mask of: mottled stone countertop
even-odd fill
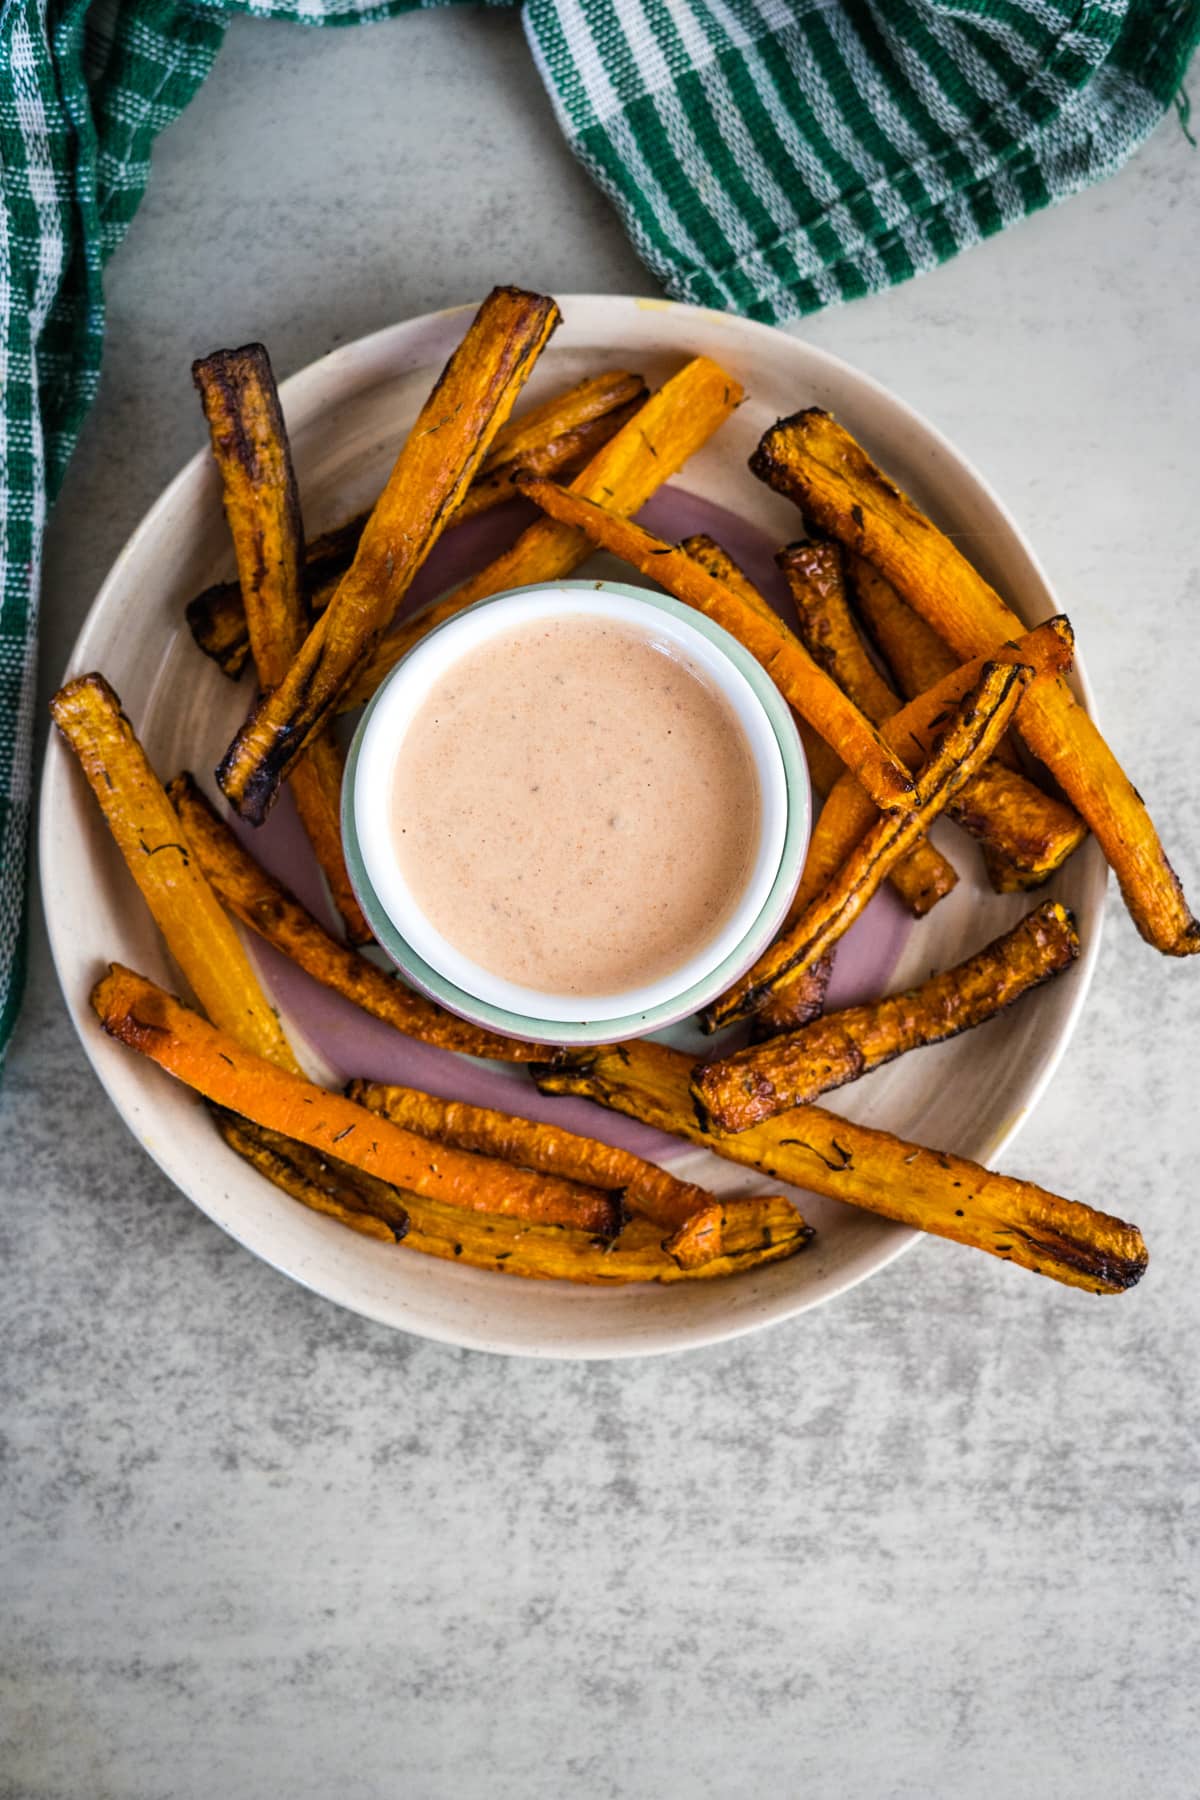
[[[451,1800],[729,1800],[771,1795],[843,1800],[1191,1800],[1200,1790],[1200,1190],[1200,970],[1156,959],[1113,901],[1094,991],[1061,1070],[1007,1162],[1034,1178],[1138,1220],[1154,1250],[1150,1274],[1132,1296],[1100,1303],[933,1240],[836,1304],[768,1333],[687,1357],[602,1366],[512,1363],[387,1333],[315,1298],[241,1251],[163,1180],[100,1093],[65,1015],[36,916],[28,1000],[0,1094],[4,1264],[0,1793],[12,1800],[150,1800],[156,1796]],[[48,694],[101,577],[132,526],[201,437],[187,366],[197,347],[264,336],[283,372],[380,324],[480,294],[498,277],[565,291],[653,291],[608,208],[562,147],[514,17],[454,10],[346,34],[240,21],[195,107],[161,140],[150,195],[108,277],[111,323],[104,384],[49,534],[43,681]],[[803,332],[898,389],[976,460],[1029,532],[1081,633],[1104,721],[1200,890],[1197,262],[1200,162],[1172,116],[1122,176],[903,289],[808,322]]]

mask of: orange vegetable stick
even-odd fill
[[[951,801],[947,815],[985,847],[989,874],[998,892],[1038,887],[1071,856],[1086,836],[1086,826],[1073,810],[1042,791],[1024,776],[992,758]],[[841,548],[830,542],[805,542],[786,547],[777,557],[795,601],[801,636],[813,657],[872,721],[880,726],[904,704],[873,664],[851,615],[846,594]]]
[[[380,1183],[371,1192],[387,1195],[388,1204],[373,1211],[360,1210],[358,1195],[350,1179],[358,1173],[275,1133],[270,1133],[233,1113],[214,1106],[209,1108],[222,1139],[262,1174],[309,1209],[333,1219],[358,1234],[387,1243],[401,1242],[407,1234],[410,1219],[395,1190]],[[358,1176],[364,1184],[369,1178]]]
[[[78,760],[117,845],[166,942],[169,951],[208,1017],[248,1048],[289,1070],[298,1068],[279,1021],[262,990],[243,945],[204,874],[185,829],[154,772],[113,690],[101,674],[93,673],[69,681],[50,701],[51,717]]]
[[[832,881],[881,816],[855,779],[848,773],[840,778],[828,795],[810,839],[804,870],[781,935],[791,933],[813,899]],[[887,721],[881,730],[894,749],[915,765],[928,753],[947,718],[981,676],[986,660],[978,659],[959,668]],[[1034,680],[1052,679],[1071,667],[1073,636],[1068,620],[1058,616],[1013,643],[996,650],[988,662],[1017,661],[1032,671]]]
[[[865,559],[848,550],[843,550],[845,570],[856,612],[904,697],[911,700],[930,688],[958,667],[958,659],[941,637],[896,592]],[[1020,757],[1010,737],[997,750],[997,758],[1016,771],[1023,772]]]
[[[225,512],[233,541],[251,648],[262,689],[277,686],[301,646],[311,622],[304,590],[303,535],[298,492],[287,434],[269,357],[263,345],[253,343],[238,350],[219,350],[193,363],[192,371],[210,429],[214,458],[223,482]],[[340,802],[344,764],[340,747],[331,736],[319,737],[293,769],[291,783],[298,812],[351,943],[370,943],[372,935],[353,890],[345,863],[340,826]]]
[[[586,380],[512,419],[495,436],[489,454],[447,525],[448,530],[513,498],[512,477],[519,468],[560,476],[575,474],[643,403],[648,393],[640,376],[623,371],[609,371]],[[198,647],[232,679],[239,678],[251,650],[240,583],[235,581],[214,584],[195,596],[186,607],[187,624]],[[350,565],[370,515],[369,510],[308,541],[304,549],[305,586],[314,612],[323,610]]]
[[[818,1106],[806,1106],[732,1136],[704,1129],[697,1116],[689,1086],[695,1064],[689,1055],[648,1039],[574,1054],[536,1075],[541,1092],[583,1097],[789,1183],[986,1252],[1063,1283],[1095,1293],[1116,1294],[1135,1286],[1148,1264],[1147,1250],[1138,1228],[1020,1180],[995,1174],[963,1157],[922,1148],[886,1132],[859,1125]]]
[[[1056,902],[1045,902],[1011,929],[961,963],[903,993],[827,1015],[805,1028],[697,1068],[691,1089],[706,1122],[725,1132],[738,1132],[799,1105],[807,1104],[909,1051],[943,1041],[982,1024],[1076,961],[1080,942],[1070,913]]]
[[[1022,629],[1020,620],[954,545],[880,471],[854,439],[825,412],[812,408],[776,425],[764,437],[751,462],[753,471],[777,490],[795,499],[816,527],[868,559],[963,658],[986,654]],[[1200,953],[1200,922],[1193,916],[1143,802],[1093,721],[1076,701],[1065,681],[1037,685],[1022,703],[1015,725],[1030,750],[1044,763],[1093,832],[1118,880],[1126,903],[1143,937],[1165,954],[1181,956]]]
[[[349,1098],[420,1136],[595,1186],[622,1189],[628,1207],[671,1234],[662,1247],[682,1267],[694,1267],[726,1253],[727,1233],[749,1244],[758,1235],[770,1242],[786,1230],[795,1210],[782,1196],[721,1200],[703,1188],[681,1181],[659,1166],[607,1144],[495,1110],[442,1099],[401,1086],[353,1080],[346,1089]]]
[[[574,1227],[604,1237],[616,1236],[625,1215],[620,1196],[429,1142],[304,1079],[265,1062],[138,973],[115,963],[92,991],[91,1002],[106,1033],[139,1052],[219,1106],[396,1185],[462,1209]]]
[[[1006,728],[1030,671],[1007,663],[985,664],[978,686],[967,696],[919,774],[914,812],[883,814],[824,888],[738,982],[704,1010],[700,1018],[705,1031],[716,1031],[753,1011],[785,975],[806,968],[829,951],[862,912],[889,869],[989,755]]]
[[[608,1244],[575,1230],[468,1212],[410,1192],[402,1192],[334,1158],[326,1158],[293,1140],[226,1114],[217,1125],[228,1143],[270,1181],[306,1206],[387,1241],[402,1238],[404,1248],[487,1271],[541,1280],[563,1280],[599,1286],[721,1278],[790,1257],[809,1244],[814,1234],[791,1205],[765,1229],[760,1221],[742,1216],[724,1223],[724,1253],[685,1265],[661,1244],[661,1228],[646,1219],[633,1219],[618,1239]]]
[[[236,811],[252,823],[262,822],[297,758],[330,721],[339,700],[393,618],[408,586],[467,489],[559,318],[554,301],[512,288],[498,288],[486,299],[422,409],[365,528],[353,564],[276,688],[262,697],[218,766],[218,781]]]
[[[952,865],[928,840],[922,840],[892,869],[888,880],[916,918],[923,917],[956,886],[958,876]],[[779,617],[730,556],[708,534],[695,534],[681,544],[687,554],[773,624]],[[793,711],[814,791],[819,798],[824,798],[845,772],[845,764],[798,712]],[[765,1025],[772,1019],[777,1030],[800,1024],[820,1011],[824,985],[819,998],[808,976],[799,976],[791,999],[781,988],[756,1017],[756,1024]]]

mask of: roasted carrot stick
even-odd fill
[[[790,705],[803,714],[884,810],[911,802],[912,782],[907,770],[881,740],[876,730],[818,667],[780,619],[769,620],[678,548],[665,543],[635,523],[543,478],[518,478],[518,487],[554,520],[585,532],[593,544],[616,555],[731,632],[769,673]]]
[[[759,1007],[751,1019],[751,1036],[753,1041],[761,1041],[783,1032],[794,1031],[819,1018],[823,1013],[836,955],[836,947],[794,976],[784,977]]]
[[[448,530],[513,498],[512,477],[520,467],[559,477],[575,474],[645,401],[647,391],[640,375],[612,370],[583,381],[509,421],[494,437],[491,450],[447,525]],[[235,581],[214,584],[187,603],[187,623],[197,644],[231,679],[240,676],[251,650],[240,584]],[[304,555],[305,586],[314,611],[322,610],[351,563],[370,514],[368,510],[306,543]]]
[[[584,1097],[786,1182],[984,1251],[1061,1282],[1096,1293],[1119,1293],[1136,1285],[1147,1265],[1147,1251],[1138,1228],[1025,1182],[992,1173],[963,1157],[921,1148],[890,1134],[854,1123],[818,1106],[807,1106],[733,1136],[705,1129],[699,1122],[689,1089],[694,1063],[686,1054],[645,1039],[609,1048],[571,1053],[558,1065],[539,1071],[536,1078],[542,1092]]]
[[[916,613],[864,558],[843,548],[845,573],[857,615],[893,677],[902,696],[911,700],[935,685],[958,666],[958,659],[934,629]],[[997,750],[997,758],[1016,771],[1023,770],[1019,755],[1010,737]]]
[[[958,877],[950,862],[927,840],[920,841],[892,870],[888,880],[915,917],[923,917],[955,887]],[[696,534],[683,541],[682,548],[695,561],[773,624],[779,617],[728,553],[706,534]],[[794,714],[815,794],[823,799],[845,772],[845,764],[798,712]],[[805,1022],[802,1015],[811,1003],[805,996],[805,977],[799,977],[793,1006],[781,991],[775,995],[770,1009],[782,1029]],[[765,1023],[768,1008],[758,1018]]]
[[[265,818],[284,779],[306,747],[329,723],[337,704],[394,616],[412,579],[468,487],[559,318],[554,301],[512,288],[496,288],[483,304],[422,409],[359,542],[354,562],[327,608],[316,621],[279,685],[262,697],[221,761],[217,777],[224,793],[240,815],[257,824]]]
[[[811,1241],[814,1233],[790,1205],[766,1227],[742,1216],[724,1227],[724,1254],[685,1264],[660,1244],[661,1228],[646,1219],[633,1219],[616,1241],[607,1244],[578,1231],[465,1211],[394,1187],[262,1127],[226,1116],[218,1126],[232,1147],[279,1188],[315,1211],[328,1213],[353,1228],[393,1239],[401,1235],[404,1248],[488,1271],[536,1279],[606,1285],[719,1278],[789,1258]]]
[[[623,1190],[627,1205],[670,1232],[715,1201],[715,1196],[701,1187],[678,1180],[667,1171],[628,1152],[545,1123],[540,1123],[496,1110],[443,1099],[405,1086],[356,1080],[348,1084],[346,1094],[358,1104],[423,1137],[601,1188]]]
[[[963,700],[919,775],[914,809],[908,813],[883,814],[825,886],[815,893],[800,913],[746,974],[701,1014],[705,1031],[715,1031],[750,1014],[787,973],[806,968],[829,951],[862,912],[889,869],[989,755],[1006,728],[1031,671],[1011,663],[985,664],[977,687]],[[814,844],[822,833],[824,812],[814,833]],[[807,891],[807,865],[800,892]]]
[[[455,515],[455,522],[474,517],[513,497],[513,476],[523,469],[558,478],[575,474],[602,448],[645,402],[649,393],[640,375],[613,370],[588,379],[513,418],[496,436],[490,451]]]
[[[458,1018],[331,937],[290,892],[256,863],[214,811],[189,772],[171,782],[170,797],[186,829],[194,857],[222,902],[243,923],[316,980],[413,1039],[469,1055],[511,1062],[537,1061],[546,1056],[546,1047],[505,1037]]]
[[[811,837],[802,878],[780,935],[790,934],[816,896],[827,886],[881,818],[876,808],[853,777],[846,773],[828,794]],[[980,658],[953,671],[941,683],[906,706],[881,728],[893,748],[915,766],[929,751],[948,717],[981,675],[985,660]],[[1052,679],[1069,668],[1073,652],[1073,635],[1067,619],[1059,617],[1039,626],[1015,643],[996,651],[988,661],[1016,661],[1033,671],[1033,680]],[[782,983],[774,992],[785,992]]]
[[[304,590],[303,537],[299,498],[288,438],[269,357],[263,345],[251,344],[236,350],[220,350],[193,363],[192,372],[210,429],[214,459],[223,483],[225,513],[233,541],[250,642],[261,688],[276,687],[301,647],[311,622]],[[370,943],[372,934],[359,905],[346,868],[340,829],[340,801],[344,764],[340,747],[331,735],[318,738],[293,769],[291,783],[298,813],[351,943]]]
[[[969,959],[896,996],[826,1015],[805,1028],[696,1069],[691,1089],[706,1122],[727,1133],[740,1131],[855,1080],[912,1049],[935,1044],[984,1023],[1075,961],[1080,945],[1071,914],[1057,902],[1046,902]]]
[[[599,1187],[622,1189],[628,1208],[669,1233],[662,1247],[682,1267],[693,1267],[726,1254],[729,1242],[776,1241],[795,1209],[781,1196],[758,1196],[722,1201],[701,1187],[678,1180],[667,1171],[632,1154],[588,1138],[491,1109],[445,1100],[402,1086],[354,1081],[347,1088],[348,1098],[424,1137]]]
[[[626,514],[636,513],[706,442],[742,401],[744,391],[726,372],[708,358],[698,356],[666,382],[593,457],[572,483],[572,491]],[[543,517],[525,530],[511,547],[445,597],[407,621],[385,639],[345,698],[347,708],[365,703],[398,660],[430,630],[478,600],[512,588],[567,578],[592,551],[586,534]]]
[[[345,1099],[258,1058],[144,977],[116,963],[94,988],[91,1002],[106,1033],[149,1058],[215,1104],[396,1185],[463,1209],[569,1226],[607,1238],[616,1235],[625,1216],[620,1196],[428,1142]]]
[[[954,545],[880,471],[854,439],[825,412],[812,408],[776,425],[764,437],[750,464],[755,473],[777,490],[797,500],[814,526],[868,559],[963,658],[985,654],[1020,630],[1020,620]],[[1162,952],[1179,956],[1200,953],[1200,922],[1193,916],[1144,804],[1103,737],[1062,680],[1032,689],[1021,706],[1015,725],[1030,750],[1044,763],[1093,832],[1118,880],[1126,903],[1143,937]]]
[[[208,1017],[244,1045],[288,1070],[298,1068],[279,1021],[262,990],[238,934],[205,877],[186,830],[156,776],[113,690],[101,674],[93,673],[69,681],[50,701],[51,717],[78,760],[112,834],[166,942],[169,951]]]
[[[993,757],[948,805],[947,815],[983,845],[988,853],[988,869],[999,892],[1041,886],[1068,858],[1085,838],[1087,830],[1078,814]],[[849,610],[840,547],[833,543],[804,541],[780,551],[777,560],[787,580],[796,607],[801,637],[816,661],[871,720],[880,726],[904,704],[872,663]]]
[[[261,1173],[309,1209],[333,1219],[358,1234],[387,1243],[400,1243],[408,1232],[408,1214],[399,1199],[397,1191],[383,1183],[372,1183],[370,1197],[378,1201],[386,1195],[386,1205],[378,1203],[375,1211],[362,1209],[358,1181],[365,1187],[372,1179],[276,1133],[267,1132],[236,1114],[214,1106],[210,1108],[218,1131],[226,1143]]]

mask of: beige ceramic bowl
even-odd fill
[[[808,1196],[801,1203],[818,1234],[811,1248],[791,1261],[721,1282],[601,1290],[520,1281],[431,1260],[351,1234],[293,1204],[241,1162],[216,1136],[199,1102],[170,1078],[102,1036],[87,1004],[101,966],[117,958],[172,986],[179,983],[77,771],[53,737],[47,755],[40,816],[41,869],[49,931],[64,994],[86,1049],[116,1108],[168,1176],[227,1232],[295,1280],[375,1320],[458,1346],[541,1357],[624,1357],[700,1346],[800,1314],[868,1277],[914,1243],[913,1234],[867,1213]],[[681,484],[701,500],[732,509],[777,544],[797,535],[794,509],[747,475],[746,460],[765,427],[780,415],[814,403],[833,410],[930,511],[1032,625],[1059,610],[1034,553],[981,477],[932,427],[875,382],[800,340],[758,324],[655,300],[563,296],[563,322],[530,384],[533,397],[604,367],[633,367],[655,382],[701,351],[717,359],[745,385],[749,398],[715,440],[687,468]],[[101,668],[119,692],[159,771],[210,770],[244,713],[249,689],[230,684],[195,651],[181,621],[187,597],[232,569],[217,480],[206,454],[197,454],[152,508],[116,562],[72,652],[68,673]],[[836,1110],[927,1143],[1014,1168],[1010,1142],[1059,1060],[1083,1001],[1097,950],[1106,873],[1100,853],[1089,841],[1050,890],[1077,913],[1084,950],[1077,967],[980,1032],[900,1060],[833,1098]],[[374,497],[431,380],[462,333],[470,308],[403,323],[334,352],[282,387],[310,530],[335,522]],[[909,939],[890,983],[900,987],[954,961],[1014,922],[1028,903],[985,887],[972,849],[947,826],[944,840],[964,874],[958,888]],[[672,1166],[727,1193],[755,1187],[751,1172],[685,1149]],[[996,1281],[1027,1281],[1025,1273],[995,1264]],[[303,1026],[285,1010],[285,1022],[305,1055]]]

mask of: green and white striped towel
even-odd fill
[[[897,283],[1116,169],[1148,133],[1176,94],[1200,32],[1199,0],[523,0],[525,30],[568,142],[619,210],[642,257],[674,297],[780,322]],[[0,0],[0,715],[0,1054],[19,1004],[37,602],[43,524],[99,378],[104,319],[102,272],[144,193],[153,137],[182,110],[211,67],[232,11],[332,25],[380,20],[410,9],[418,0],[243,0],[221,9],[187,0]]]

